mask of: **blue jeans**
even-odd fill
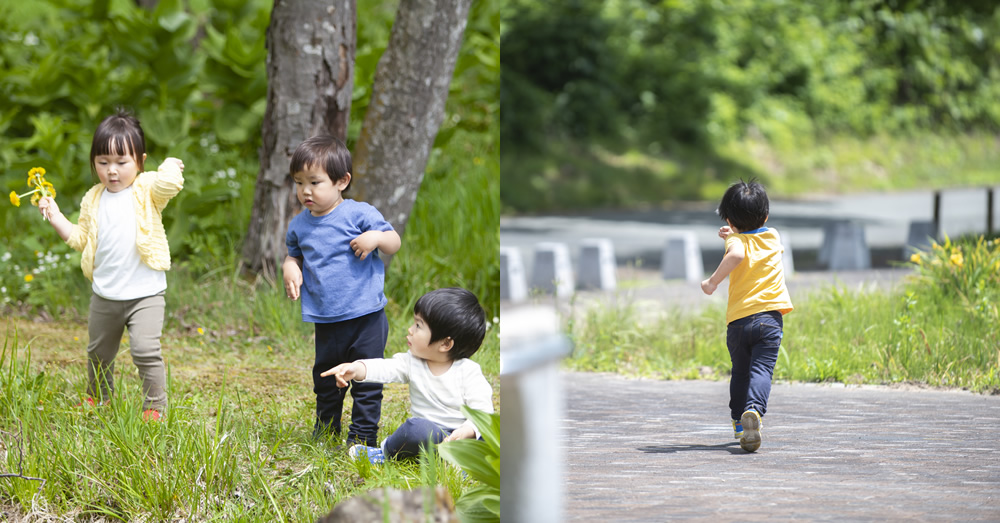
[[[783,323],[782,314],[776,310],[751,315],[729,323],[727,331],[727,344],[732,363],[730,390],[730,406],[732,419],[738,420],[746,410],[754,410],[762,417],[766,412],[772,377],[783,335]]]
[[[410,418],[403,423],[392,435],[387,438],[384,444],[384,451],[386,456],[398,459],[416,457],[425,446],[430,442],[437,444],[444,440],[450,432],[442,429],[436,424],[424,418]]]

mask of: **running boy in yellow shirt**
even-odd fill
[[[755,452],[761,445],[762,417],[766,411],[773,373],[783,335],[783,315],[794,310],[785,283],[782,261],[783,249],[777,230],[763,226],[769,218],[769,201],[764,187],[752,179],[732,184],[724,194],[717,212],[727,225],[720,228],[718,235],[725,240],[725,255],[715,272],[701,284],[704,293],[711,296],[725,277],[730,278],[727,314],[727,344],[732,363],[730,387],[730,408],[735,437],[740,439],[741,448],[748,452]]]

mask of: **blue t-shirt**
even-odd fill
[[[304,322],[331,323],[353,319],[383,309],[387,302],[384,293],[384,265],[375,249],[363,261],[356,257],[350,246],[350,241],[364,232],[372,230],[389,231],[394,229],[376,208],[367,203],[346,199],[326,215],[315,217],[306,209],[292,219],[285,239],[289,256],[302,258],[303,283],[301,293],[302,318]]]

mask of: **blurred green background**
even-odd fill
[[[997,134],[1000,117],[1000,5],[993,1],[897,0],[848,0],[833,2],[804,2],[788,0],[510,0],[504,4],[501,31],[501,147],[502,205],[505,213],[549,212],[598,208],[653,207],[677,200],[715,199],[736,177],[758,176],[773,196],[975,185],[999,180]]]

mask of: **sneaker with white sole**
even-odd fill
[[[748,452],[754,452],[761,446],[762,436],[761,434],[762,424],[761,418],[757,412],[753,410],[747,410],[741,417],[741,423],[743,430],[743,434],[740,440],[740,445],[742,449]]]
[[[741,439],[744,433],[741,420],[732,420],[733,429],[734,433],[734,439]]]
[[[357,459],[361,457],[367,458],[372,465],[376,465],[383,464],[385,460],[385,455],[381,448],[377,447],[371,447],[359,444],[353,446],[349,449],[348,453],[351,458]]]

